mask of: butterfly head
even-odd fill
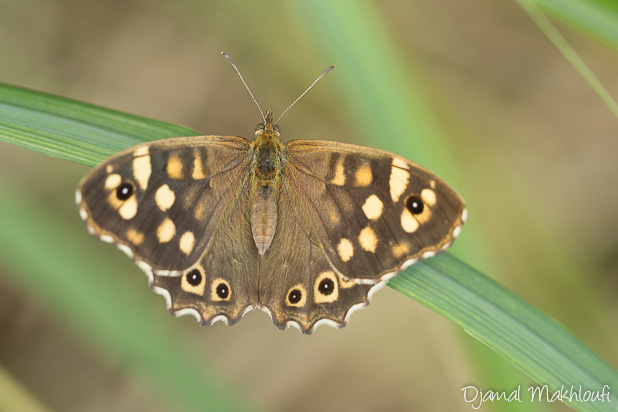
[[[266,114],[264,118],[264,123],[260,123],[256,126],[255,133],[256,138],[263,138],[274,137],[278,138],[280,135],[280,129],[278,125],[274,122],[273,117],[273,113],[272,109],[269,109]]]

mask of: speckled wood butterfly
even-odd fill
[[[292,325],[307,334],[323,323],[339,327],[345,326],[352,312],[368,304],[373,293],[399,272],[420,259],[430,257],[448,248],[459,233],[466,216],[465,205],[453,189],[431,172],[397,155],[369,147],[326,141],[294,140],[284,144],[280,139],[280,132],[270,109],[257,127],[253,141],[233,136],[201,136],[172,138],[141,144],[113,156],[89,173],[80,184],[75,194],[80,214],[90,233],[124,251],[145,271],[154,290],[165,297],[170,311],[177,316],[190,314],[206,325],[219,321],[232,325],[251,309],[261,309],[270,315],[275,325],[282,329]]]

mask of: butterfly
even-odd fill
[[[199,136],[171,138],[140,144],[111,157],[83,178],[75,194],[80,215],[90,233],[117,247],[131,257],[146,274],[154,291],[164,296],[169,310],[177,316],[189,314],[205,325],[220,321],[232,326],[252,309],[261,309],[270,315],[274,324],[282,329],[293,326],[308,334],[321,324],[344,327],[355,310],[368,304],[372,295],[391,278],[415,262],[446,250],[457,236],[466,218],[464,202],[451,187],[433,173],[400,156],[374,148],[328,141],[302,140],[282,141],[272,110],[268,110],[251,141],[237,136]]]

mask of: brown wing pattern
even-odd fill
[[[244,138],[228,136],[203,136],[169,139],[137,146],[112,157],[84,178],[76,194],[81,216],[90,232],[124,251],[148,274],[151,285],[157,292],[165,296],[170,310],[177,315],[192,314],[205,324],[218,320],[234,324],[246,310],[257,302],[257,286],[256,282],[257,252],[251,236],[248,221],[249,168],[248,143]]]
[[[459,231],[465,217],[465,208],[459,196],[441,179],[414,163],[389,153],[360,146],[330,142],[292,141],[287,146],[287,160],[282,173],[277,230],[272,246],[260,261],[259,280],[259,304],[267,309],[276,325],[282,328],[289,325],[297,326],[303,333],[311,333],[318,324],[325,323],[340,327],[345,325],[352,311],[368,304],[371,294],[405,266],[425,257],[431,256],[447,248]]]
[[[76,194],[81,215],[90,231],[101,239],[118,245],[123,250],[156,270],[167,271],[182,270],[190,266],[199,259],[211,238],[227,206],[234,202],[239,193],[240,184],[248,171],[249,161],[246,157],[248,143],[245,139],[237,137],[200,136],[200,137],[178,138],[140,145],[118,154],[96,168],[83,179]]]
[[[369,284],[360,284],[347,280],[335,272],[310,220],[311,216],[306,214],[306,208],[300,204],[304,198],[288,179],[283,179],[279,201],[279,210],[277,230],[271,247],[260,260],[259,275],[259,305],[269,313],[275,325],[282,329],[293,325],[305,333],[311,333],[319,324],[326,323],[339,327],[344,327],[354,309],[367,305],[369,291],[377,285]]]
[[[398,272],[403,266],[445,250],[459,232],[465,218],[465,207],[460,197],[440,178],[420,166],[394,154],[361,146],[333,142],[307,141],[297,140],[287,144],[289,163],[284,172],[291,185],[302,197],[300,206],[312,225],[315,236],[337,273],[349,279],[374,282]]]
[[[303,333],[311,333],[321,322],[343,327],[354,310],[368,304],[372,293],[407,265],[445,250],[459,233],[466,214],[462,200],[450,187],[434,174],[405,159],[390,153],[361,146],[321,141],[291,141],[282,152],[283,164],[279,181],[277,226],[272,244],[263,256],[259,255],[251,231],[251,208],[254,192],[251,145],[244,138],[227,136],[203,136],[171,139],[137,146],[112,157],[84,178],[76,194],[81,216],[90,232],[126,252],[148,275],[155,291],[165,296],[170,311],[177,315],[190,314],[206,325],[219,320],[232,325],[249,310],[257,307],[269,313],[277,327],[297,326]]]
[[[249,219],[249,198],[250,192],[246,180],[240,187],[240,195],[223,213],[213,235],[216,241],[209,242],[199,262],[191,267],[182,271],[181,276],[161,276],[155,271],[152,285],[155,291],[165,297],[170,311],[177,316],[188,314],[195,316],[201,323],[207,325],[217,321],[222,321],[229,325],[236,323],[246,312],[256,307],[258,300],[258,252],[252,237]]]

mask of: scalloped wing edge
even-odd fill
[[[89,233],[103,241],[114,245],[134,261],[139,268],[145,273],[148,279],[148,283],[152,290],[164,298],[168,310],[173,316],[178,317],[188,315],[193,316],[202,326],[208,326],[220,321],[228,326],[234,325],[249,312],[255,309],[259,309],[268,315],[275,326],[282,330],[292,327],[307,335],[312,334],[320,325],[326,325],[340,329],[347,325],[352,314],[369,305],[374,294],[386,285],[388,281],[418,261],[432,257],[448,249],[460,233],[463,225],[467,219],[467,208],[462,209],[460,224],[453,228],[449,241],[438,250],[425,251],[422,255],[406,260],[395,270],[381,276],[378,281],[370,282],[375,284],[370,288],[364,301],[350,307],[346,313],[343,322],[337,322],[331,319],[325,318],[318,320],[308,329],[303,329],[297,321],[288,321],[283,324],[277,322],[268,308],[261,305],[248,305],[237,318],[231,319],[224,315],[218,315],[207,321],[203,317],[195,308],[185,308],[178,310],[173,309],[171,295],[166,289],[154,286],[154,273],[152,267],[147,263],[137,258],[129,247],[114,241],[112,236],[98,234],[88,223],[88,214],[81,204],[82,196],[79,188],[75,193],[75,200],[78,206],[81,219],[85,224]],[[157,275],[168,276],[181,272],[173,271],[158,271]],[[352,279],[358,282],[367,284],[367,280],[361,279]]]

